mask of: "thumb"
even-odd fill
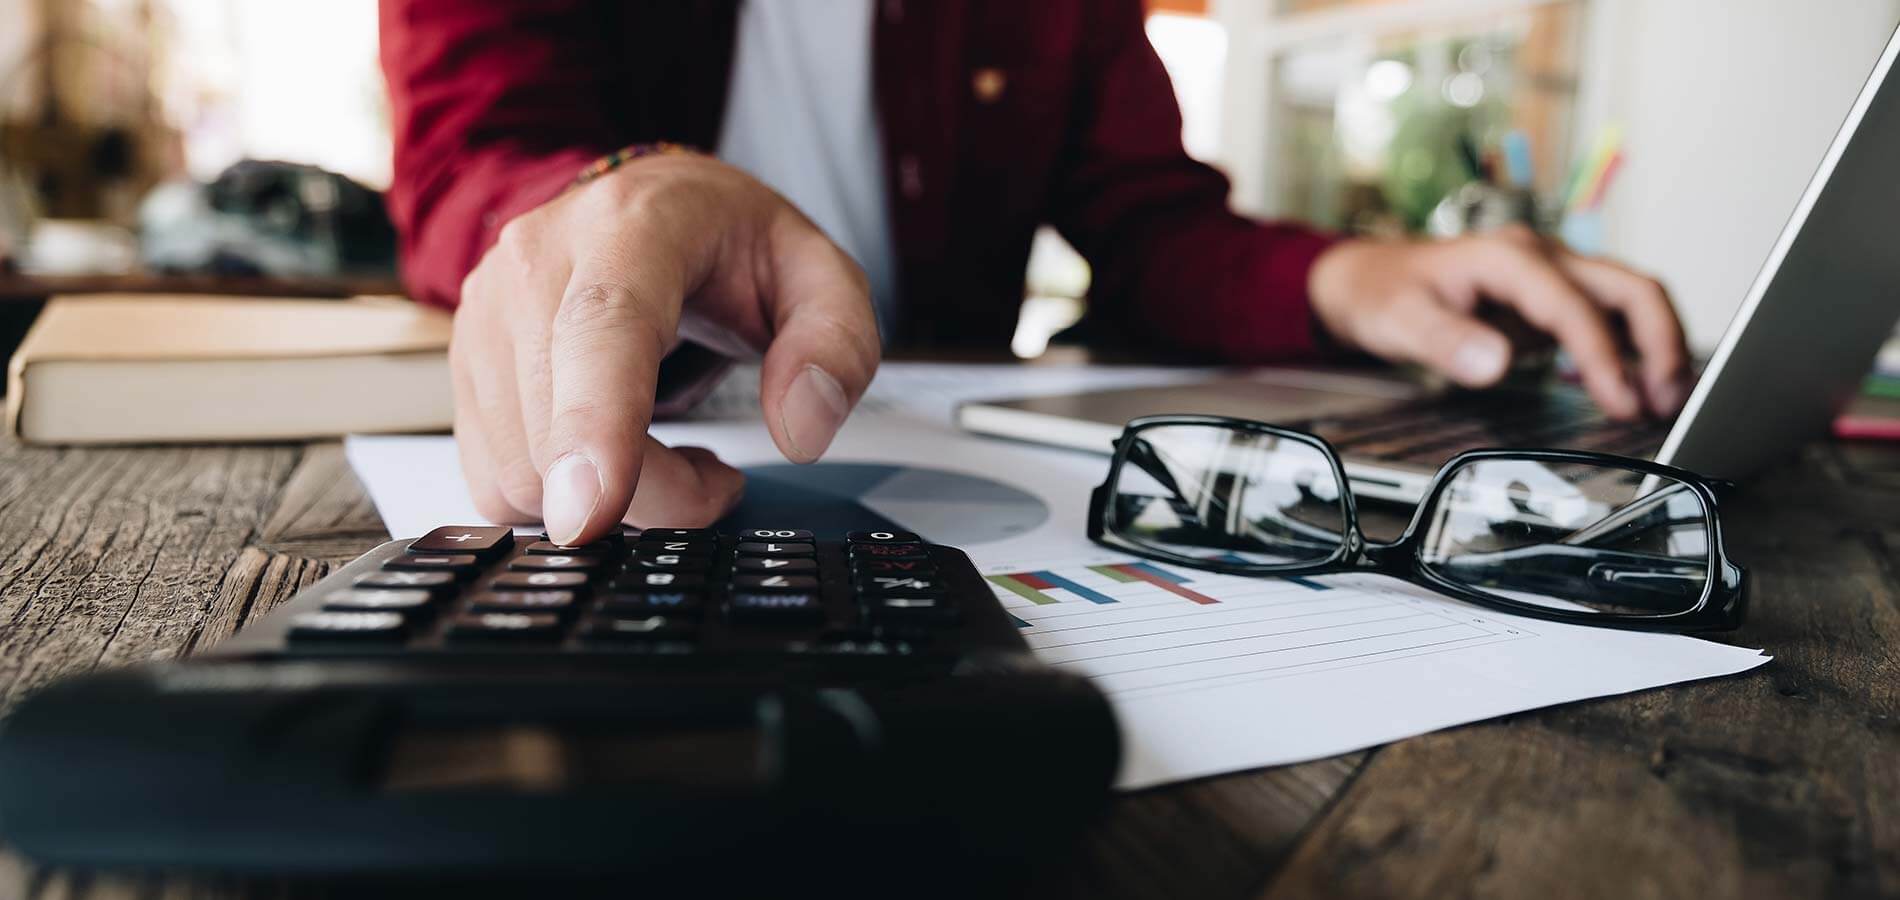
[[[821,456],[874,376],[881,354],[876,321],[865,277],[854,261],[800,215],[790,212],[775,225],[771,253],[775,283],[767,286],[768,314],[774,323],[773,334],[762,364],[760,389],[764,416],[775,443],[789,461],[808,464]]]

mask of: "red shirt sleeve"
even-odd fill
[[[1229,184],[1223,174],[1187,156],[1181,143],[1181,117],[1166,71],[1146,38],[1139,0],[1116,0],[1095,5],[1080,46],[1082,79],[1075,127],[1055,178],[1051,221],[1093,266],[1090,304],[1130,327],[1184,349],[1240,363],[1313,356],[1317,351],[1306,287],[1308,273],[1315,259],[1337,239],[1296,224],[1256,222],[1229,211]]]
[[[611,90],[611,52],[586,0],[380,0],[380,56],[390,98],[395,166],[388,204],[399,232],[404,278],[413,297],[427,303],[453,307],[459,300],[460,284],[507,221],[555,197],[591,161],[618,146],[604,115],[604,93]]]

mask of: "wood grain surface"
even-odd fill
[[[1724,501],[1730,552],[1753,572],[1751,623],[1723,640],[1770,649],[1776,661],[1748,675],[1516,715],[1315,763],[1233,775],[1122,796],[1085,839],[988,892],[1030,897],[1514,897],[1801,898],[1900,895],[1900,449],[1820,444]],[[50,450],[0,443],[0,710],[59,675],[181,654],[209,645],[387,536],[336,445]],[[43,870],[0,849],[0,899],[381,896],[369,886]],[[392,896],[426,893],[410,885],[387,889]]]

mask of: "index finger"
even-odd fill
[[[659,365],[676,333],[684,286],[670,268],[607,264],[598,260],[584,260],[575,268],[552,323],[549,354],[550,396],[547,458],[554,460],[544,474],[543,515],[550,539],[560,544],[579,544],[600,538],[616,526],[631,504],[642,466]]]

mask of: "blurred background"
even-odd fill
[[[1674,292],[1697,350],[1712,348],[1900,15],[1900,0],[1394,0],[1151,0],[1148,30],[1181,95],[1188,149],[1233,177],[1237,209],[1360,233],[1445,233],[1519,218],[1659,275]],[[375,0],[0,0],[0,242],[15,260],[0,293],[27,294],[64,278],[224,275],[359,288],[393,285],[392,245],[377,192],[388,184],[390,143],[376,54]],[[1015,349],[1031,356],[1079,310],[1088,269],[1052,235],[1044,236],[1026,282],[1031,302]]]

